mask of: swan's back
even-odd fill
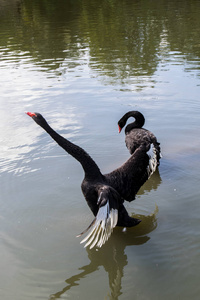
[[[151,132],[143,128],[135,128],[126,134],[125,141],[127,147],[130,153],[133,154],[137,148],[143,144],[147,145],[153,144],[155,148],[158,155],[158,161],[160,158],[160,147],[154,134]]]
[[[136,150],[126,162],[122,166],[108,174],[104,175],[105,179],[109,185],[113,187],[120,195],[124,200],[131,201],[135,199],[135,196],[140,188],[145,182],[149,176],[148,172],[149,158],[148,153],[147,155],[148,150],[145,145],[142,145],[136,149]]]

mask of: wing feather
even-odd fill
[[[86,237],[80,242],[83,243],[87,243],[83,246],[85,247],[90,246],[90,250],[91,249],[95,246],[100,247],[108,240],[112,233],[113,229],[117,224],[118,218],[118,210],[116,209],[110,209],[109,201],[107,201],[106,204],[100,207],[94,222],[90,231]]]
[[[98,195],[97,204],[99,208],[97,214],[95,218],[85,231],[84,230],[81,234],[77,235],[80,236],[88,231],[89,231],[85,238],[79,243],[85,243],[84,247],[90,246],[90,249],[96,246],[96,247],[100,247],[108,240],[112,233],[114,228],[118,222],[118,212],[119,202],[121,199],[119,195],[116,190],[111,187],[107,185],[101,185],[97,187]]]
[[[158,164],[157,157],[156,149],[153,144],[153,142],[150,146],[150,148],[147,153],[149,157],[149,164],[147,168],[148,176],[149,177],[154,173]]]

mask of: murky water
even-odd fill
[[[200,190],[199,185],[200,137],[200,106],[199,102],[200,88],[200,1],[88,1],[0,0],[0,108],[1,112],[0,125],[0,179],[1,183],[0,198],[0,295],[3,300],[60,299],[134,299],[143,300],[156,299],[199,299],[200,257]],[[84,249],[75,236],[88,226],[93,217],[84,199],[80,189],[83,173],[81,166],[54,143],[44,131],[25,115],[23,111],[37,111],[43,114],[55,130],[85,149],[94,159],[105,174],[124,162],[129,156],[124,141],[124,133],[118,134],[117,122],[128,110],[139,110],[146,116],[145,127],[154,132],[161,144],[163,156],[159,169],[141,189],[135,201],[126,205],[129,213],[142,219],[141,224],[124,232],[117,227],[109,240],[99,251]]]

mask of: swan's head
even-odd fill
[[[125,133],[127,133],[130,129],[135,128],[142,128],[143,124],[144,126],[145,120],[143,114],[138,111],[129,111],[118,121],[119,133],[120,133],[122,129],[126,124],[127,120],[131,117],[135,118],[135,121],[133,123],[129,123],[131,124],[131,128],[127,126],[125,130]]]
[[[42,127],[44,127],[47,123],[46,121],[40,113],[33,112],[35,113],[30,112],[26,112],[26,114],[32,118],[36,123]]]

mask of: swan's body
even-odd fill
[[[153,133],[146,129],[142,128],[145,122],[145,118],[144,117],[140,112],[136,111],[131,111],[127,113],[118,121],[119,132],[121,132],[122,128],[126,125],[127,120],[131,117],[135,117],[135,121],[129,124],[125,127],[125,136],[126,134],[125,141],[126,145],[130,153],[133,154],[137,148],[141,146],[142,144],[146,144],[147,146],[153,144],[153,148],[156,154],[157,164],[158,165],[159,164],[159,160],[161,156],[160,149],[160,143],[157,142],[157,139]]]
[[[52,129],[43,117],[38,113],[26,113],[39,125],[66,151],[82,164],[85,175],[81,187],[84,196],[89,206],[95,217],[94,221],[90,225],[84,233],[91,227],[92,229],[88,235],[83,241],[87,241],[85,246],[90,245],[90,249],[96,245],[100,247],[110,236],[114,227],[117,226],[131,227],[140,223],[140,220],[130,217],[127,212],[123,204],[124,200],[131,201],[135,199],[135,195],[153,171],[151,161],[154,155],[150,153],[150,148],[143,144],[136,149],[133,155],[119,168],[108,174],[102,174],[98,166],[88,154],[83,149],[67,140]]]

